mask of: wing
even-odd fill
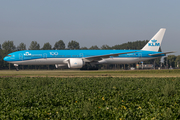
[[[154,56],[164,54],[175,53],[174,51],[170,52],[165,52],[154,54],[149,54],[150,56]]]
[[[100,55],[96,56],[92,56],[83,58],[85,62],[89,62],[102,60],[102,59],[106,58],[110,58],[110,56],[115,57],[120,55],[123,54],[134,53],[139,51],[133,51],[131,52],[118,53],[112,54]]]

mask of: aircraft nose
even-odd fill
[[[3,57],[5,58],[2,60],[7,61],[9,60],[9,57],[5,56],[7,57]]]

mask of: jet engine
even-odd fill
[[[76,58],[71,58],[66,60],[68,65],[68,68],[82,68],[84,64],[84,61],[82,59]]]

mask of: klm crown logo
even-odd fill
[[[155,40],[150,40],[153,42],[157,42],[157,40],[153,39]]]
[[[26,51],[24,55],[27,56],[31,55],[31,53],[27,52]]]
[[[154,39],[155,40],[151,40],[152,43],[148,43],[148,46],[160,46],[160,43],[155,43],[158,41]]]

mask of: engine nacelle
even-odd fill
[[[82,68],[84,64],[84,61],[82,59],[76,58],[71,58],[67,60],[68,62],[68,68]]]

